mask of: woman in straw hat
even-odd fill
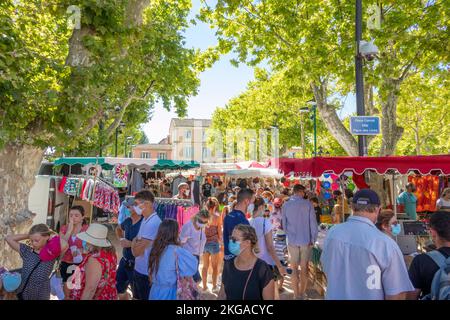
[[[117,300],[118,297],[116,287],[116,274],[117,258],[115,250],[111,243],[107,238],[108,231],[107,227],[100,224],[92,223],[85,232],[82,232],[76,235],[80,240],[85,241],[87,245],[88,254],[80,265],[76,267],[75,272],[68,280],[68,285],[71,286],[71,300]]]

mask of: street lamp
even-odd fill
[[[120,123],[118,127],[116,128],[115,133],[115,157],[119,156],[118,155],[118,138],[119,132],[121,128],[125,127],[125,123],[122,121],[120,121]]]
[[[355,63],[355,69],[356,91],[356,96],[357,116],[365,116],[364,95],[363,68],[363,61],[364,57],[360,52],[360,45],[362,37],[362,0],[356,0],[355,31],[356,48]],[[359,156],[365,156],[367,153],[366,140],[364,135],[358,135],[358,150]]]
[[[127,144],[129,140],[130,142],[133,138],[131,136],[127,136],[129,137],[126,137],[125,142],[125,150],[124,154],[125,152],[125,156],[126,158],[128,157],[127,152]]]
[[[307,113],[311,111],[311,109],[313,113],[311,118],[313,121],[313,125],[314,145],[314,157],[317,157],[317,106],[314,100],[310,100],[306,103],[310,106],[308,107],[302,107],[300,110],[301,113]]]

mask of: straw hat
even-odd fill
[[[110,247],[111,245],[110,241],[108,239],[107,241],[108,228],[105,226],[100,224],[94,223],[87,228],[86,232],[82,232],[77,235],[77,237],[81,240],[98,247]]]

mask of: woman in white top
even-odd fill
[[[252,213],[252,219],[249,220],[250,224],[256,231],[258,239],[258,243],[260,250],[258,257],[267,263],[271,268],[274,274],[275,288],[275,299],[279,301],[279,295],[277,281],[282,280],[287,273],[277,256],[273,243],[273,235],[272,231],[273,227],[269,220],[271,219],[264,218],[265,206],[265,202],[263,198],[257,195],[254,202],[254,210]]]
[[[445,188],[442,193],[441,196],[437,201],[436,205],[437,211],[441,211],[450,212],[450,188]]]
[[[183,248],[187,250],[197,258],[198,262],[200,261],[200,257],[203,253],[206,242],[205,228],[209,220],[210,216],[209,212],[203,209],[191,218],[191,220],[185,224],[183,226],[180,233],[180,241]],[[198,283],[202,280],[199,271],[193,276],[194,281]]]

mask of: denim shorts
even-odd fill
[[[212,242],[205,244],[204,253],[208,253],[212,255],[215,255],[219,253],[220,251],[220,246],[218,242]]]

